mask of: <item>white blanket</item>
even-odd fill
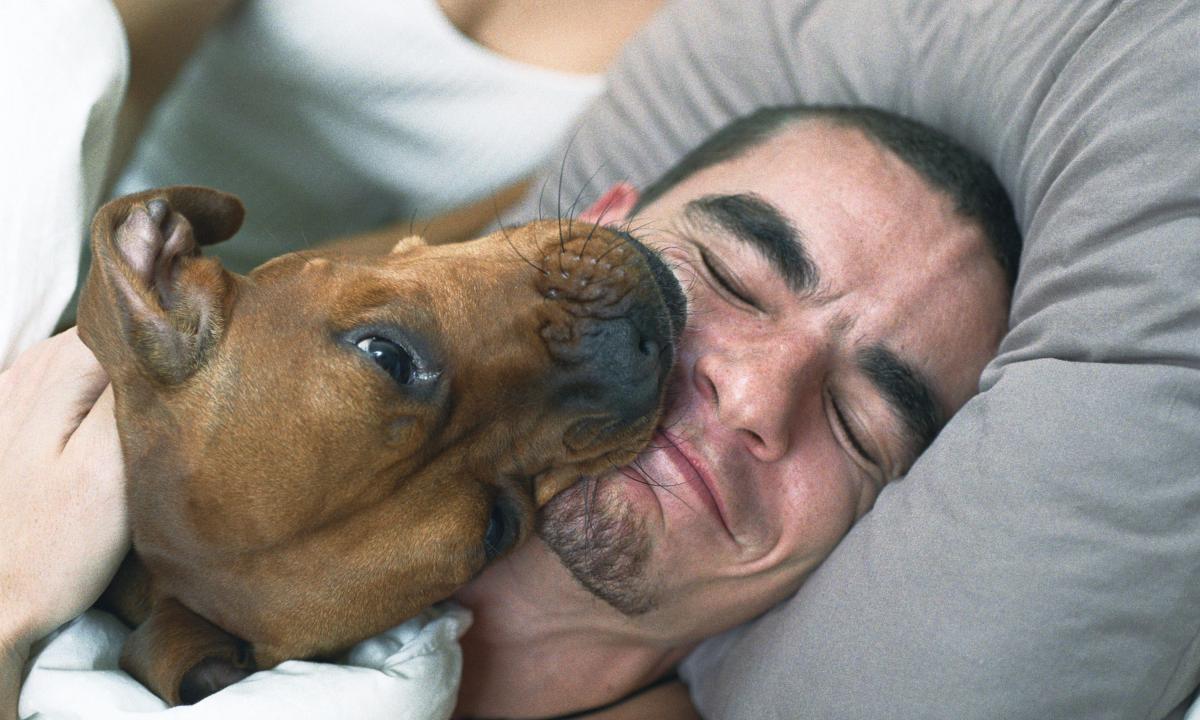
[[[148,720],[227,720],[275,718],[306,720],[353,718],[357,720],[446,720],[453,711],[463,662],[458,640],[471,623],[470,612],[448,602],[352,648],[340,665],[290,660],[271,670],[259,672],[191,706],[170,707],[117,667],[121,646],[130,631],[113,616],[93,609],[35,646],[18,705],[21,720],[130,720],[137,718]]]

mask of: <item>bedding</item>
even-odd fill
[[[462,662],[458,640],[470,625],[470,612],[448,602],[353,647],[337,664],[289,660],[271,670],[259,672],[191,706],[168,708],[164,702],[118,668],[119,653],[130,630],[112,615],[93,609],[39,643],[34,649],[20,699],[19,716],[59,720],[177,720],[237,720],[243,718],[287,717],[291,720],[346,718],[385,720],[398,717],[443,720],[450,717],[455,704]]]
[[[1181,716],[1200,679],[1200,225],[1200,2],[1060,0],[1052,3],[1003,0],[699,0],[673,4],[620,56],[607,90],[547,171],[553,188],[563,159],[562,194],[584,208],[612,182],[626,179],[643,186],[726,121],[761,106],[801,102],[871,104],[912,117],[946,131],[990,162],[1010,192],[1026,241],[1007,337],[980,382],[980,390],[905,478],[885,488],[874,508],[793,598],[759,620],[703,644],[681,668],[695,701],[708,720],[779,718],[1156,718]],[[511,219],[537,214],[539,199],[534,192]]]

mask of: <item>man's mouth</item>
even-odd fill
[[[684,444],[661,427],[655,434],[652,442],[663,454],[665,458],[674,468],[679,478],[692,489],[696,496],[720,522],[730,537],[736,539],[728,522],[723,500],[717,489],[712,474],[700,459],[687,451]]]

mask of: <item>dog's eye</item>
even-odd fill
[[[357,343],[357,347],[367,353],[371,359],[396,380],[400,384],[407,385],[413,383],[415,372],[415,366],[413,356],[406,350],[392,341],[378,337],[369,337],[361,340]]]
[[[493,504],[484,540],[486,557],[489,562],[510,549],[517,539],[519,526],[517,521],[511,509],[505,501],[499,500]]]

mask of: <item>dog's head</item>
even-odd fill
[[[200,187],[172,187],[123,198],[102,207],[91,228],[94,263],[80,300],[79,331],[109,373],[116,393],[118,423],[130,480],[135,543],[146,564],[186,586],[223,563],[249,563],[261,556],[276,565],[306,562],[301,546],[315,557],[334,553],[340,567],[289,571],[298,582],[364,583],[412,596],[412,611],[446,595],[529,532],[536,509],[581,476],[620,466],[633,458],[653,434],[684,313],[684,295],[659,258],[624,233],[584,223],[543,221],[458,245],[428,246],[416,237],[401,238],[389,256],[369,257],[305,251],[278,258],[241,277],[199,253],[199,246],[230,238],[240,226],[243,210],[235,197]]]

